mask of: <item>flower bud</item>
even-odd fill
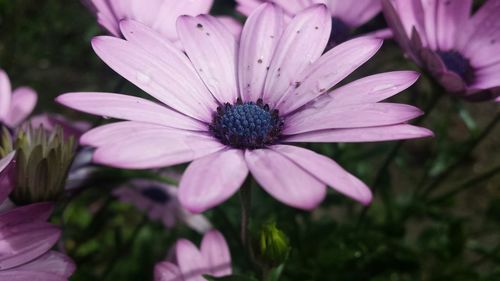
[[[265,223],[262,228],[260,232],[260,255],[263,260],[272,264],[275,265],[281,264],[286,258],[288,254],[289,250],[289,242],[287,237],[284,232],[278,229],[275,222]]]
[[[17,150],[16,157],[16,184],[10,196],[12,201],[19,205],[29,204],[31,203],[57,200],[63,192],[65,183],[74,155],[76,146],[73,138],[65,138],[61,127],[57,127],[53,130],[49,132],[41,127],[35,129],[30,126],[27,126],[19,130],[13,144],[10,140],[10,134],[4,130],[0,152],[2,154],[13,149]]]

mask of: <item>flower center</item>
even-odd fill
[[[332,17],[332,27],[329,42],[328,42],[326,50],[330,50],[331,49],[335,46],[348,40],[351,36],[351,28],[343,21],[340,18],[336,17]]]
[[[471,82],[473,73],[469,60],[465,58],[458,52],[453,50],[451,51],[437,51],[437,54],[440,56],[448,70],[449,70],[459,75],[462,79],[468,83]]]
[[[143,188],[141,192],[143,196],[155,202],[160,204],[164,204],[168,202],[170,200],[170,196],[161,188],[154,186]]]
[[[209,127],[211,132],[224,144],[237,148],[250,149],[261,148],[276,142],[282,130],[283,122],[279,115],[278,110],[270,110],[268,105],[263,103],[261,98],[256,103],[252,102],[247,102],[243,103],[240,98],[235,104],[226,104],[217,108],[217,112],[214,115],[212,124]]]

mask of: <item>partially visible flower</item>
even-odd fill
[[[410,57],[420,66],[426,68],[447,91],[469,100],[477,101],[493,99],[499,94],[492,89],[500,86],[500,0],[489,0],[471,17],[472,0],[445,1],[433,0],[383,0],[383,8],[385,16],[394,33],[395,38],[406,53]]]
[[[142,0],[84,0],[96,15],[100,25],[105,28],[108,32],[117,37],[122,36],[119,26],[120,20],[131,19],[140,22],[150,27],[172,41],[178,41],[178,36],[175,26],[177,18],[182,15],[188,15],[195,16],[209,13],[214,0],[150,0],[146,1]],[[234,32],[241,30],[241,26],[234,20],[228,17],[222,17],[228,29]]]
[[[37,95],[35,91],[28,87],[21,87],[17,88],[12,91],[9,78],[5,72],[0,69],[0,125],[4,125],[12,129],[16,128],[19,125],[32,113],[37,101]]]
[[[51,203],[38,203],[0,212],[0,280],[11,280],[22,281],[45,280],[49,281],[56,280],[67,280],[75,270],[75,266],[71,260],[66,256],[60,253],[50,250],[56,243],[59,239],[61,232],[57,226],[50,224],[46,222],[52,212],[53,206]],[[7,156],[0,160],[0,180],[4,180],[6,170],[13,162],[14,156],[14,152],[10,152]],[[6,200],[11,188],[4,186],[0,186],[0,203]]]
[[[55,201],[62,195],[69,170],[71,164],[75,153],[75,143],[74,138],[65,139],[62,127],[56,127],[51,133],[41,127],[35,129],[30,126],[26,128],[20,128],[14,140],[11,140],[9,132],[4,131],[0,151],[0,156],[12,150],[16,150],[15,186],[10,197],[15,204],[22,205],[36,202]]]
[[[184,223],[193,229],[201,233],[204,233],[212,228],[211,224],[203,215],[191,213],[182,207],[179,202],[177,196],[177,188],[171,185],[152,180],[146,180],[136,179],[114,190],[113,194],[118,197],[121,201],[132,204],[137,208],[147,213],[150,219],[160,221],[168,228],[172,228],[179,221]]]
[[[155,281],[204,281],[203,275],[208,275],[216,277],[224,277],[232,274],[231,261],[231,255],[227,244],[222,234],[214,229],[204,235],[200,249],[199,249],[190,241],[183,239],[178,240],[175,245],[175,262],[165,261],[156,264],[155,268],[154,277]]]
[[[236,0],[237,4],[237,10],[244,15],[248,16],[263,3],[267,2],[276,4],[283,8],[287,19],[289,19],[310,6],[320,3],[326,4],[331,14],[332,22],[332,29],[329,43],[327,49],[329,49],[336,45],[344,42],[353,37],[355,29],[359,28],[368,22],[381,12],[381,0],[357,0],[353,1],[345,0]],[[389,29],[382,29],[365,35],[371,36],[384,39],[393,35]]]
[[[412,85],[418,78],[418,74],[410,71],[398,71],[369,76],[330,91],[337,84],[373,56],[382,45],[382,40],[365,37],[350,40],[323,54],[330,35],[331,23],[329,11],[325,5],[315,5],[301,12],[286,25],[282,8],[263,3],[247,20],[239,42],[213,17],[206,15],[196,17],[184,16],[179,18],[177,27],[185,53],[147,27],[134,21],[121,22],[121,29],[127,40],[105,36],[94,38],[93,43],[94,50],[108,65],[140,88],[159,100],[159,102],[119,94],[103,93],[69,93],[58,97],[57,101],[65,105],[88,113],[131,121],[113,123],[98,127],[84,134],[80,140],[81,144],[96,147],[93,159],[98,163],[115,167],[133,169],[162,168],[191,161],[179,184],[179,200],[184,207],[195,213],[202,212],[225,201],[238,191],[250,172],[259,184],[276,199],[293,207],[310,210],[318,206],[326,195],[327,186],[364,204],[371,203],[372,195],[368,187],[330,158],[292,144],[306,142],[367,142],[419,138],[433,135],[429,130],[407,124],[408,121],[421,115],[422,111],[410,105],[381,102]]]

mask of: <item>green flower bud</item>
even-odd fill
[[[284,232],[278,229],[275,222],[271,222],[264,225],[263,226],[260,232],[260,255],[263,260],[272,264],[275,265],[281,264],[286,258],[288,254],[290,248],[288,239]]]
[[[17,151],[16,156],[16,184],[10,196],[11,200],[15,203],[21,205],[46,201],[55,201],[60,197],[64,190],[65,182],[72,162],[74,157],[76,147],[74,138],[65,138],[62,128],[58,126],[50,132],[41,127],[34,129],[30,125],[18,131],[13,147],[8,130],[4,130],[0,154],[3,154],[14,149]]]

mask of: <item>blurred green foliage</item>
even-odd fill
[[[277,202],[259,188],[252,189],[251,235],[258,248],[258,229],[272,218],[287,236],[292,249],[285,263],[279,280],[316,281],[369,280],[374,281],[447,280],[500,280],[500,172],[500,127],[494,128],[487,137],[476,143],[476,138],[498,111],[498,106],[490,103],[466,103],[450,96],[443,96],[423,125],[435,131],[435,138],[405,142],[377,185],[375,201],[366,209],[330,190],[326,200],[319,209],[311,213],[295,210]],[[76,119],[93,119],[55,104],[53,98],[62,93],[72,91],[114,91],[121,79],[97,58],[90,47],[90,38],[102,33],[91,14],[77,1],[44,0],[0,0],[0,66],[9,73],[14,86],[30,85],[39,92],[40,100],[36,112],[50,111],[62,113]],[[65,205],[54,218],[64,229],[63,244],[67,252],[78,263],[78,269],[72,280],[129,280],[133,281],[152,280],[153,265],[166,257],[168,250],[179,236],[198,242],[202,237],[183,226],[167,231],[161,224],[147,220],[144,215],[129,205],[118,202],[110,195],[113,188],[126,179],[137,177],[136,173],[122,172],[115,181],[94,182]],[[397,143],[376,143],[372,144],[316,144],[307,146],[331,157],[370,185],[374,182],[383,162]],[[249,260],[239,240],[240,206],[236,197],[206,214],[222,232],[231,246],[236,274],[260,281],[261,274]],[[392,70],[417,69],[393,42],[388,41],[376,56],[347,80],[353,80],[365,75]],[[424,74],[417,84],[394,99],[426,108],[441,92]],[[230,13],[234,1],[216,1],[215,13]],[[127,84],[122,92],[143,95],[135,86]],[[454,169],[437,185],[433,185],[450,167]],[[244,280],[239,277],[219,280]]]

